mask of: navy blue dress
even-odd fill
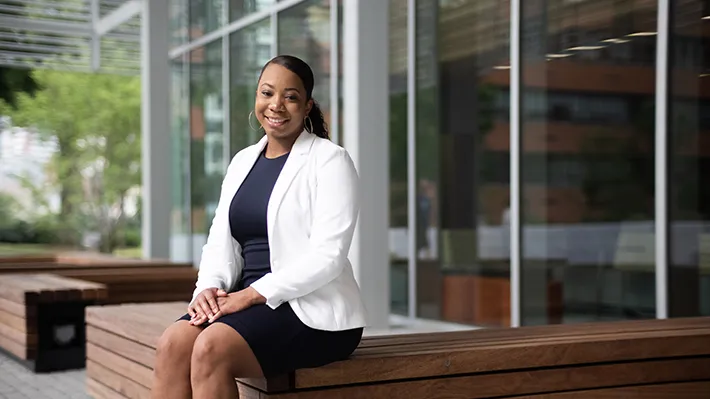
[[[273,310],[264,304],[254,306],[239,312],[220,317],[215,323],[224,323],[235,329],[247,342],[258,360],[265,376],[272,376],[289,372],[302,368],[316,367],[347,358],[358,346],[363,332],[362,328],[334,332],[313,329],[303,324],[287,302]],[[233,198],[229,210],[229,215],[231,234],[241,245],[244,262],[243,272],[235,291],[246,288],[270,271],[270,251],[267,232],[267,208],[269,199],[275,183],[287,159],[289,154],[272,159],[266,158],[263,152]],[[189,315],[184,315],[181,320],[190,320]]]

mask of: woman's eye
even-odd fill
[[[262,95],[267,96],[269,96],[271,93],[267,91],[262,91]]]

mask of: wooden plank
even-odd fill
[[[29,350],[25,345],[20,344],[0,333],[0,347],[8,352],[21,359],[25,359],[26,360],[34,358],[36,353],[35,350]]]
[[[23,303],[14,302],[4,298],[0,297],[0,310],[3,310],[14,315],[22,318],[33,317],[36,315],[32,313],[36,310],[36,307],[32,306],[29,307],[30,312],[28,314],[28,307]]]
[[[12,302],[23,304],[36,304],[39,298],[39,294],[35,292],[28,292],[18,289],[11,278],[6,278],[6,275],[0,275],[0,297]]]
[[[86,330],[87,338],[87,342],[99,347],[106,349],[141,365],[153,369],[155,365],[155,349],[117,335],[111,332],[105,331],[89,325]]]
[[[524,339],[543,337],[564,337],[596,334],[614,334],[622,332],[635,332],[669,330],[677,330],[683,328],[710,328],[710,317],[697,317],[693,318],[686,318],[659,320],[627,321],[598,323],[587,323],[572,325],[552,325],[515,328],[483,329],[463,331],[389,335],[381,336],[365,337],[357,350],[361,352],[366,348],[379,347],[393,345],[407,345],[423,343],[447,343],[457,341],[467,341],[474,340],[478,342]]]
[[[111,370],[93,361],[87,360],[86,369],[86,373],[87,377],[96,381],[115,391],[121,395],[133,399],[150,399],[150,389],[125,378]]]
[[[163,331],[183,314],[187,303],[170,302],[162,304],[156,304],[136,305],[131,305],[96,307],[87,307],[86,312],[86,323],[91,326],[112,332],[118,335],[155,349],[158,340]],[[152,310],[161,310],[162,318],[146,318],[140,313]],[[140,318],[141,322],[136,322],[136,317]]]
[[[683,382],[664,384],[611,388],[571,392],[555,393],[528,396],[516,397],[518,399],[680,399],[708,399],[710,390],[710,381],[695,381],[693,382]]]
[[[124,396],[99,382],[91,378],[87,378],[86,381],[87,389],[87,393],[94,399],[132,399]]]
[[[0,309],[0,324],[3,324],[20,332],[24,334],[36,332],[36,327],[35,323],[31,322],[33,320],[28,321],[27,319],[19,317],[13,314],[4,311]]]
[[[139,364],[110,351],[97,346],[91,343],[87,343],[87,359],[102,365],[107,368],[120,375],[149,389],[152,387],[153,377],[153,370],[143,365]]]
[[[493,345],[501,345],[511,343],[517,343],[523,340],[530,343],[535,342],[554,342],[565,339],[582,339],[591,340],[617,336],[620,334],[642,334],[648,332],[657,333],[663,331],[667,332],[671,334],[677,331],[686,331],[710,329],[710,325],[705,327],[700,327],[694,328],[688,327],[676,329],[663,329],[644,331],[637,331],[631,332],[619,331],[614,334],[609,333],[605,334],[597,334],[592,330],[587,334],[571,334],[568,336],[534,336],[528,337],[524,335],[516,337],[507,337],[483,339],[475,339],[472,337],[467,340],[463,339],[459,339],[450,341],[443,338],[437,342],[411,343],[403,345],[395,344],[387,346],[364,348],[358,348],[352,356],[352,358],[375,356],[396,356],[402,354],[410,354],[435,350],[449,350],[462,349]]]
[[[466,374],[479,371],[497,371],[510,369],[512,364],[518,369],[566,365],[634,360],[655,358],[702,355],[710,355],[710,329],[704,330],[679,331],[670,336],[667,331],[629,334],[603,337],[594,340],[572,339],[533,343],[523,341],[511,344],[491,345],[458,350],[431,351],[412,354],[408,356],[399,355],[387,357],[374,355],[367,357],[357,357],[319,368],[298,370],[295,374],[296,388],[301,388],[417,378]]]
[[[105,296],[106,286],[102,284],[87,281],[73,278],[51,274],[34,275],[36,276],[41,276],[42,280],[60,289],[69,289],[73,291],[79,291],[80,295],[75,299],[80,299],[89,300],[98,299]]]
[[[352,399],[379,398],[402,399],[457,398],[477,399],[482,398],[518,398],[522,395],[536,395],[549,392],[576,391],[606,387],[667,383],[679,381],[710,379],[710,358],[698,358],[611,364],[492,373],[484,373],[466,376],[455,376],[443,379],[429,379],[415,380],[317,390],[309,390],[296,393],[270,394],[265,396],[270,399],[328,399],[345,398]],[[602,396],[584,396],[584,398],[599,398]],[[536,399],[546,396],[529,396]]]
[[[21,345],[26,347],[35,348],[37,344],[37,335],[34,333],[29,334],[25,333],[5,324],[0,323],[0,334],[13,341]]]
[[[52,301],[57,302],[76,301],[81,299],[82,295],[80,290],[70,284],[52,278],[52,275],[46,274],[29,274],[22,277],[25,279],[32,279],[43,287],[42,291],[52,291]]]
[[[270,397],[260,391],[249,386],[248,385],[238,384],[239,399],[265,399]]]

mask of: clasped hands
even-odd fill
[[[195,326],[200,325],[206,322],[212,323],[221,316],[241,311],[257,304],[265,303],[265,298],[258,293],[255,289],[250,287],[233,293],[228,293],[224,290],[216,288],[208,288],[199,293],[195,299],[188,307],[188,313],[191,317],[190,324]]]

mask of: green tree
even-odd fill
[[[41,88],[33,95],[21,93],[17,96],[16,109],[10,112],[14,125],[35,128],[43,137],[56,139],[58,150],[52,161],[53,184],[59,192],[61,205],[57,220],[64,230],[60,232],[66,243],[73,244],[77,242],[82,232],[91,229],[101,233],[100,249],[104,252],[111,252],[119,243],[117,232],[124,225],[123,207],[130,189],[140,185],[140,82],[137,77],[62,72],[43,70],[34,72],[32,76]]]

